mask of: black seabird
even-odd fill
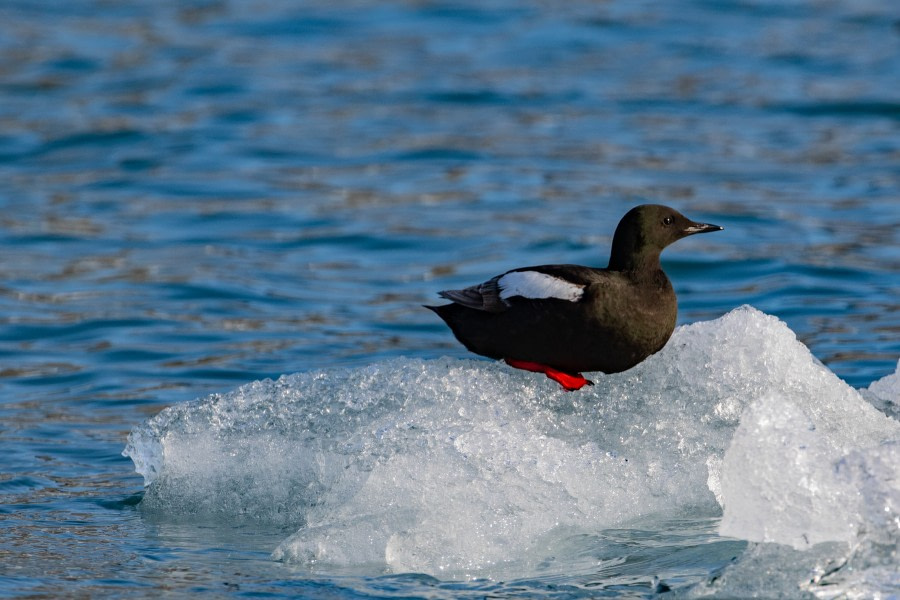
[[[661,349],[674,331],[677,313],[677,300],[672,285],[660,265],[660,253],[665,247],[688,235],[723,230],[720,226],[691,221],[674,209],[659,205],[640,205],[627,212],[616,227],[608,267],[603,269],[574,265],[546,265],[514,269],[480,284],[460,290],[441,291],[438,295],[453,302],[442,306],[427,306],[447,323],[458,340],[472,352],[506,362],[513,367],[546,374],[569,391],[591,383],[580,374],[584,371],[619,372],[629,369]]]

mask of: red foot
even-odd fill
[[[585,378],[579,373],[574,374],[566,373],[545,365],[539,363],[506,358],[504,361],[512,367],[533,372],[543,373],[549,378],[559,383],[565,390],[572,391],[580,389],[586,385],[593,385],[593,383]]]

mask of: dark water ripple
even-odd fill
[[[421,304],[434,300],[435,290],[470,284],[514,266],[552,261],[603,265],[617,217],[638,201],[663,202],[726,228],[725,233],[687,241],[667,251],[666,264],[681,299],[681,322],[713,318],[745,302],[783,319],[827,366],[856,387],[893,372],[900,353],[900,95],[900,40],[894,3],[648,2],[490,3],[157,2],[148,4],[14,0],[0,6],[0,565],[0,593],[143,593],[169,580],[174,589],[320,595],[462,593],[433,582],[376,579],[366,583],[292,579],[266,557],[282,532],[204,531],[145,521],[133,509],[140,482],[120,453],[128,428],[166,405],[284,373],[336,365],[363,365],[392,356],[465,355]],[[600,590],[548,588],[541,582],[522,585],[531,592],[569,597]],[[477,584],[467,592],[512,594],[514,589]],[[225,560],[239,546],[248,569]]]

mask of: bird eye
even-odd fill
[[[663,224],[667,226],[671,225],[674,221],[674,219],[670,216],[668,216],[663,219]]]

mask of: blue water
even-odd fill
[[[297,527],[189,521],[141,512],[142,479],[121,452],[130,429],[168,406],[280,374],[334,367],[362,367],[393,358],[467,357],[442,324],[419,305],[435,301],[435,291],[477,283],[514,266],[561,262],[604,266],[616,221],[632,205],[647,201],[673,205],[692,218],[725,226],[724,232],[684,240],[666,251],[663,262],[680,298],[679,323],[713,319],[744,303],[781,318],[828,368],[857,389],[894,372],[900,353],[900,34],[894,1],[818,2],[494,2],[490,3],[219,1],[128,3],[14,1],[0,8],[0,595],[157,595],[161,592],[330,597],[534,595],[552,597],[653,594],[650,577],[665,569],[671,585],[689,585],[713,576],[741,552],[745,543],[718,539],[715,520],[693,514],[646,532],[634,524],[597,532],[570,576],[543,574],[506,581],[457,581],[407,573],[319,572],[271,560],[270,552]]]

